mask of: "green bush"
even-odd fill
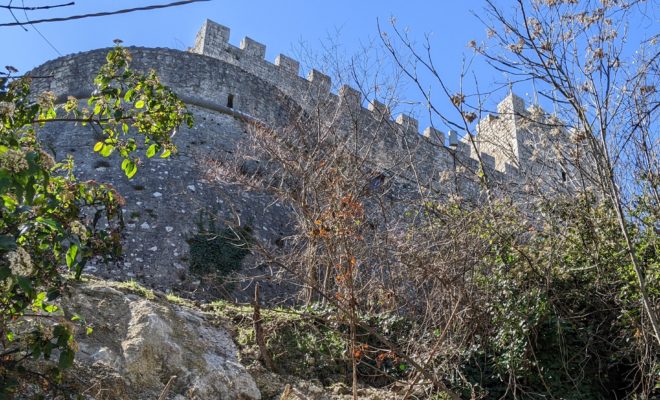
[[[221,279],[232,272],[240,270],[242,261],[250,252],[250,244],[252,240],[251,229],[245,226],[236,228],[230,227],[222,229],[217,229],[213,223],[211,221],[206,227],[200,222],[198,233],[187,239],[189,246],[189,261],[190,271],[199,275],[215,274]]]
[[[261,308],[261,316],[263,328],[266,333],[266,345],[278,372],[285,375],[291,375],[305,379],[317,379],[324,383],[329,384],[346,375],[350,368],[350,362],[347,358],[346,341],[347,327],[337,321],[327,320],[330,309],[310,307],[303,308],[289,307]],[[256,341],[253,322],[254,310],[252,306],[242,306],[223,301],[216,301],[211,304],[211,310],[224,318],[229,318],[236,329],[235,340],[241,350],[241,362],[247,365],[258,358],[259,351]]]

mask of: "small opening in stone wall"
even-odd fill
[[[562,169],[561,172],[561,180],[563,183],[567,181],[567,175],[566,171]]]
[[[110,167],[111,165],[108,161],[104,160],[99,160],[94,163],[93,166],[94,169],[102,168],[106,169]]]
[[[233,94],[229,94],[227,100],[227,107],[229,108],[233,108],[234,106],[234,96]]]

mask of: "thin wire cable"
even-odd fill
[[[30,10],[28,11],[40,10],[56,8],[68,6],[75,5],[75,2],[66,3],[47,6],[42,6],[26,7],[25,8],[24,3],[22,7],[11,6],[12,1],[7,5],[0,5],[0,8],[20,10]]]
[[[62,56],[62,53],[43,35],[38,28],[34,26],[30,21],[27,11],[28,10],[36,9],[37,8],[33,8],[25,7],[24,0],[22,0],[22,8],[25,15],[26,20],[30,25],[45,42],[60,56]],[[68,4],[76,4],[72,2]],[[59,6],[63,6],[65,5],[61,5]]]
[[[184,1],[179,1],[171,3],[124,9],[113,11],[76,15],[65,17],[52,18],[44,19],[34,20],[29,24],[34,24],[56,22],[60,22],[86,18],[107,16],[128,13],[139,11],[145,11],[183,5],[200,2],[206,2],[212,0],[186,0]],[[17,21],[10,23],[4,23],[0,24],[0,27],[21,26],[26,24]]]
[[[8,6],[7,6],[9,11],[11,15],[19,26],[25,31],[29,31],[24,27],[22,23],[20,23],[18,19],[15,15],[12,8],[11,7],[12,2],[13,4],[13,0],[10,0]]]

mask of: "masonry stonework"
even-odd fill
[[[254,228],[255,235],[274,242],[287,233],[287,208],[265,194],[243,192],[239,187],[226,183],[209,181],[204,160],[233,152],[244,140],[250,124],[259,123],[275,129],[286,125],[297,113],[313,111],[321,102],[339,127],[350,122],[359,128],[360,135],[345,139],[370,144],[364,157],[371,167],[396,181],[401,188],[412,187],[408,182],[422,182],[428,189],[449,195],[459,193],[464,196],[479,198],[481,192],[474,172],[479,170],[477,153],[472,145],[452,131],[446,135],[433,127],[426,127],[420,135],[418,121],[407,115],[399,115],[392,119],[389,108],[375,99],[368,99],[366,108],[360,91],[343,85],[336,94],[331,91],[331,78],[314,69],[304,78],[300,76],[300,62],[280,53],[272,64],[264,59],[266,46],[252,39],[244,37],[238,48],[229,43],[230,29],[207,19],[198,33],[193,47],[187,52],[163,48],[128,48],[133,56],[132,67],[137,70],[155,69],[160,78],[190,107],[196,122],[193,128],[180,130],[174,139],[179,153],[171,160],[149,159],[133,180],[126,179],[115,160],[100,159],[90,151],[98,138],[86,128],[60,124],[50,127],[44,134],[43,140],[58,160],[71,153],[75,158],[77,171],[82,178],[111,182],[126,199],[125,219],[127,228],[124,244],[125,262],[111,265],[98,264],[89,266],[89,270],[102,276],[120,279],[133,278],[153,287],[165,288],[192,285],[187,274],[187,237],[197,230],[196,221],[201,212],[213,212],[221,222],[237,214]],[[520,117],[529,114],[520,98],[511,94],[498,106],[498,115],[489,115],[478,123],[477,149],[492,181],[515,185],[521,184],[521,169],[530,169],[529,131],[522,128]],[[70,95],[84,100],[91,95],[93,78],[104,61],[107,48],[62,57],[46,63],[31,72],[35,91],[52,90],[61,101]],[[449,172],[458,179],[444,180],[438,178]],[[555,168],[551,161],[546,168]]]

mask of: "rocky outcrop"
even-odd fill
[[[261,395],[252,377],[238,361],[238,351],[228,332],[220,326],[213,326],[202,313],[160,300],[149,291],[146,297],[123,290],[117,285],[108,286],[105,282],[92,280],[74,285],[69,296],[63,298],[63,305],[67,312],[79,314],[94,330],[89,336],[82,332],[76,338],[79,348],[74,369],[67,374],[79,382],[86,394],[94,398],[131,399],[158,399],[169,382],[166,399],[260,399]]]

